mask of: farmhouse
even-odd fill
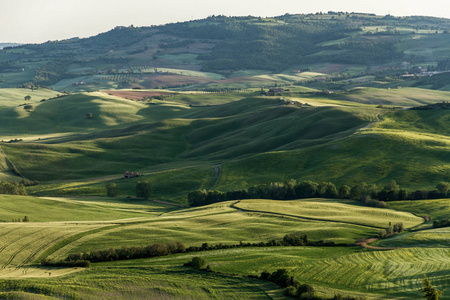
[[[124,178],[126,179],[131,178],[143,176],[141,175],[143,174],[139,173],[126,171],[125,173],[124,171]]]

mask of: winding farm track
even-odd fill
[[[368,245],[368,243],[370,243],[379,240],[378,238],[371,238],[369,239],[363,239],[356,242],[355,241],[355,245],[357,245],[368,249],[377,250],[390,250],[401,249],[404,247],[380,247]]]
[[[214,170],[214,178],[210,188],[207,190],[212,190],[217,184],[219,181],[221,173],[221,168],[220,164],[217,164],[213,170]]]
[[[329,220],[325,219],[315,218],[300,216],[286,214],[274,212],[269,212],[265,211],[255,210],[246,209],[239,207],[235,206],[241,201],[237,201],[236,203],[230,205],[231,208],[235,209],[239,212],[245,212],[263,214],[285,217],[297,219],[314,221],[325,222],[329,222],[342,224],[346,224],[356,226],[367,227],[375,229],[380,229],[383,227],[379,227],[368,225],[366,225],[349,222],[333,220]]]
[[[358,129],[356,132],[357,133],[363,130],[368,129],[372,127],[376,124],[381,122],[385,120],[384,119],[380,113],[376,115],[378,120],[374,122],[370,122],[369,124]]]

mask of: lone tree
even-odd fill
[[[138,198],[142,198],[147,200],[150,198],[152,190],[151,191],[151,187],[148,181],[139,181],[136,185],[136,195]]]
[[[110,197],[116,197],[118,194],[118,188],[116,184],[114,183],[109,183],[106,188],[107,188],[107,196]]]
[[[201,270],[205,268],[206,266],[206,261],[201,257],[193,257],[191,263],[193,268],[197,270]]]
[[[29,101],[31,98],[32,97],[28,95],[24,97],[25,101]]]
[[[30,112],[33,108],[33,106],[29,104],[28,104],[24,106],[24,109],[28,112]]]
[[[420,290],[424,293],[423,299],[424,298],[428,300],[438,300],[439,298],[443,293],[443,291],[440,291],[436,289],[436,288],[432,286],[430,281],[425,275],[425,277],[422,282],[424,287]]]

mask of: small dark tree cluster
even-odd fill
[[[189,266],[195,269],[195,270],[199,270],[203,271],[212,272],[210,265],[207,265],[206,261],[201,257],[193,257],[192,260],[184,264],[184,266]]]
[[[56,267],[80,267],[89,268],[91,263],[89,262],[91,261],[84,260],[64,261],[56,261],[48,259],[44,259],[41,263],[41,265],[45,266]]]
[[[114,183],[109,183],[106,188],[107,190],[107,196],[110,197],[116,197],[118,194],[118,188],[116,184]]]
[[[404,226],[402,222],[399,222],[393,225],[392,224],[390,221],[388,226],[385,230],[381,230],[378,234],[380,238],[384,238],[389,236],[393,234],[394,233],[400,233],[404,231]]]
[[[428,300],[438,300],[441,295],[443,295],[443,291],[439,291],[439,290],[432,286],[430,281],[425,275],[425,277],[422,282],[423,284],[423,289],[420,290],[424,293],[424,298]]]
[[[141,198],[148,200],[150,198],[152,191],[151,187],[148,181],[139,181],[136,185],[136,197]]]
[[[34,181],[26,179],[23,179],[19,182],[26,187],[27,186],[34,186],[39,184],[38,181]]]
[[[433,228],[450,227],[450,219],[445,219],[440,221],[436,220],[433,223]]]
[[[125,247],[117,249],[111,249],[107,250],[95,251],[84,253],[79,253],[71,254],[67,257],[65,261],[80,261],[100,262],[120,260],[155,257],[158,256],[165,256],[171,254],[186,252],[186,248],[184,244],[180,242],[172,242],[167,244],[157,243],[142,247]]]
[[[22,183],[12,182],[0,182],[0,194],[19,195],[27,195],[27,192],[24,185]]]
[[[289,273],[286,269],[279,269],[271,273],[267,271],[263,271],[258,279],[270,281],[278,285],[286,288],[284,292],[287,296],[296,298],[307,299],[321,299],[318,298],[314,289],[311,285],[301,284],[292,276]]]
[[[28,217],[29,216],[24,216],[24,218],[20,219],[22,218],[12,219],[12,222],[28,222],[30,221]]]

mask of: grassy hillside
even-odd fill
[[[9,110],[9,117],[15,126],[9,126],[5,130],[16,133],[22,131],[29,134],[28,126],[36,128],[36,133],[31,143],[5,144],[3,147],[8,156],[25,176],[39,180],[55,179],[49,164],[57,164],[61,179],[71,179],[122,173],[126,170],[152,170],[162,164],[186,161],[208,161],[220,159],[231,159],[242,156],[285,148],[296,148],[313,144],[320,144],[349,134],[369,121],[376,119],[376,111],[361,109],[300,107],[291,105],[285,105],[284,101],[261,98],[249,98],[220,106],[194,108],[165,105],[146,106],[127,100],[111,98],[102,98],[95,95],[82,95],[80,96],[69,96],[57,103],[46,102],[40,105],[25,118],[14,118]],[[49,137],[45,134],[80,130],[91,131],[122,126],[126,123],[129,127],[85,134],[65,134],[58,138]],[[94,119],[85,119],[84,111],[93,111]],[[157,121],[162,117],[169,117],[171,111],[179,118]],[[137,125],[137,120],[141,120],[141,124]],[[189,115],[185,111],[192,111]]]
[[[371,299],[383,297],[413,297],[417,295],[425,263],[428,276],[439,289],[448,284],[446,249],[428,241],[428,248],[419,249],[415,248],[386,251],[370,251],[352,247],[295,247],[245,248],[182,254],[166,257],[95,264],[88,270],[69,268],[44,268],[33,264],[45,257],[64,258],[69,253],[173,241],[181,241],[188,245],[249,242],[256,242],[282,238],[288,232],[305,232],[310,240],[325,240],[351,244],[358,238],[375,236],[378,230],[370,226],[382,226],[389,221],[402,221],[409,226],[421,222],[419,218],[405,212],[362,207],[351,202],[322,199],[287,201],[253,200],[224,202],[197,208],[182,208],[124,198],[47,198],[0,196],[0,215],[10,218],[27,214],[32,222],[3,223],[1,230],[5,243],[0,252],[0,282],[7,290],[3,295],[7,298],[15,296],[27,298],[30,288],[50,297],[69,297],[96,298],[101,291],[115,298],[154,295],[158,297],[207,299],[212,297],[245,299],[266,297],[281,298],[281,290],[267,282],[246,278],[250,274],[256,275],[265,270],[273,271],[278,268],[287,268],[300,282],[312,284],[321,296],[331,297],[337,293],[348,295],[364,295]],[[181,266],[197,254],[203,256],[213,269],[223,274],[203,273]],[[399,235],[399,239],[429,231]],[[186,276],[194,280],[186,291]],[[361,225],[352,224],[364,215]],[[433,203],[428,206],[438,208],[440,203]],[[105,283],[112,286],[104,291]],[[339,211],[351,212],[339,215]]]
[[[440,220],[448,218],[450,211],[450,204],[448,199],[435,199],[431,200],[409,201],[394,201],[389,203],[387,207],[397,210],[406,211],[414,214],[418,216],[426,216],[430,217],[431,221],[436,220]]]
[[[39,102],[44,99],[52,98],[63,94],[59,92],[48,89],[42,88],[35,90],[20,88],[11,88],[7,89],[0,89],[0,109],[18,106],[27,103],[35,104]],[[30,100],[23,99],[27,96],[31,96]]]
[[[372,245],[378,246],[385,247],[407,247],[444,248],[449,248],[450,242],[448,238],[450,234],[450,228],[439,228],[437,229],[433,229],[416,232],[411,232],[396,236],[385,240],[380,240]]]
[[[89,93],[72,95],[40,103],[30,112],[16,108],[1,111],[0,115],[12,125],[0,129],[4,139],[23,138],[23,142],[2,144],[7,157],[23,175],[30,179],[42,181],[55,181],[30,188],[30,192],[42,195],[104,195],[106,182],[116,182],[122,195],[133,195],[136,180],[150,180],[157,198],[184,203],[187,192],[199,188],[206,189],[233,190],[273,181],[298,180],[331,181],[338,185],[346,184],[351,185],[362,181],[381,184],[394,180],[407,189],[432,188],[440,181],[448,181],[449,151],[448,113],[444,110],[423,111],[382,109],[350,100],[341,95],[332,95],[313,98],[293,98],[292,104],[277,97],[251,97],[247,94],[207,94],[199,95],[182,93],[148,104],[102,93]],[[143,178],[124,181],[119,179],[125,170],[144,172]],[[6,177],[11,168],[5,162],[3,169]],[[85,119],[88,112],[93,112],[93,119]],[[59,180],[75,180],[66,183]]]
[[[255,212],[295,216],[302,218],[346,223],[369,226],[373,227],[386,228],[386,224],[390,222],[394,223],[398,222],[402,222],[407,228],[415,226],[422,223],[423,219],[407,213],[402,214],[385,209],[381,209],[353,206],[341,203],[336,203],[332,201],[317,199],[310,199],[312,200],[288,201],[279,202],[271,200],[250,200],[237,202],[234,206],[245,211],[249,210]]]

